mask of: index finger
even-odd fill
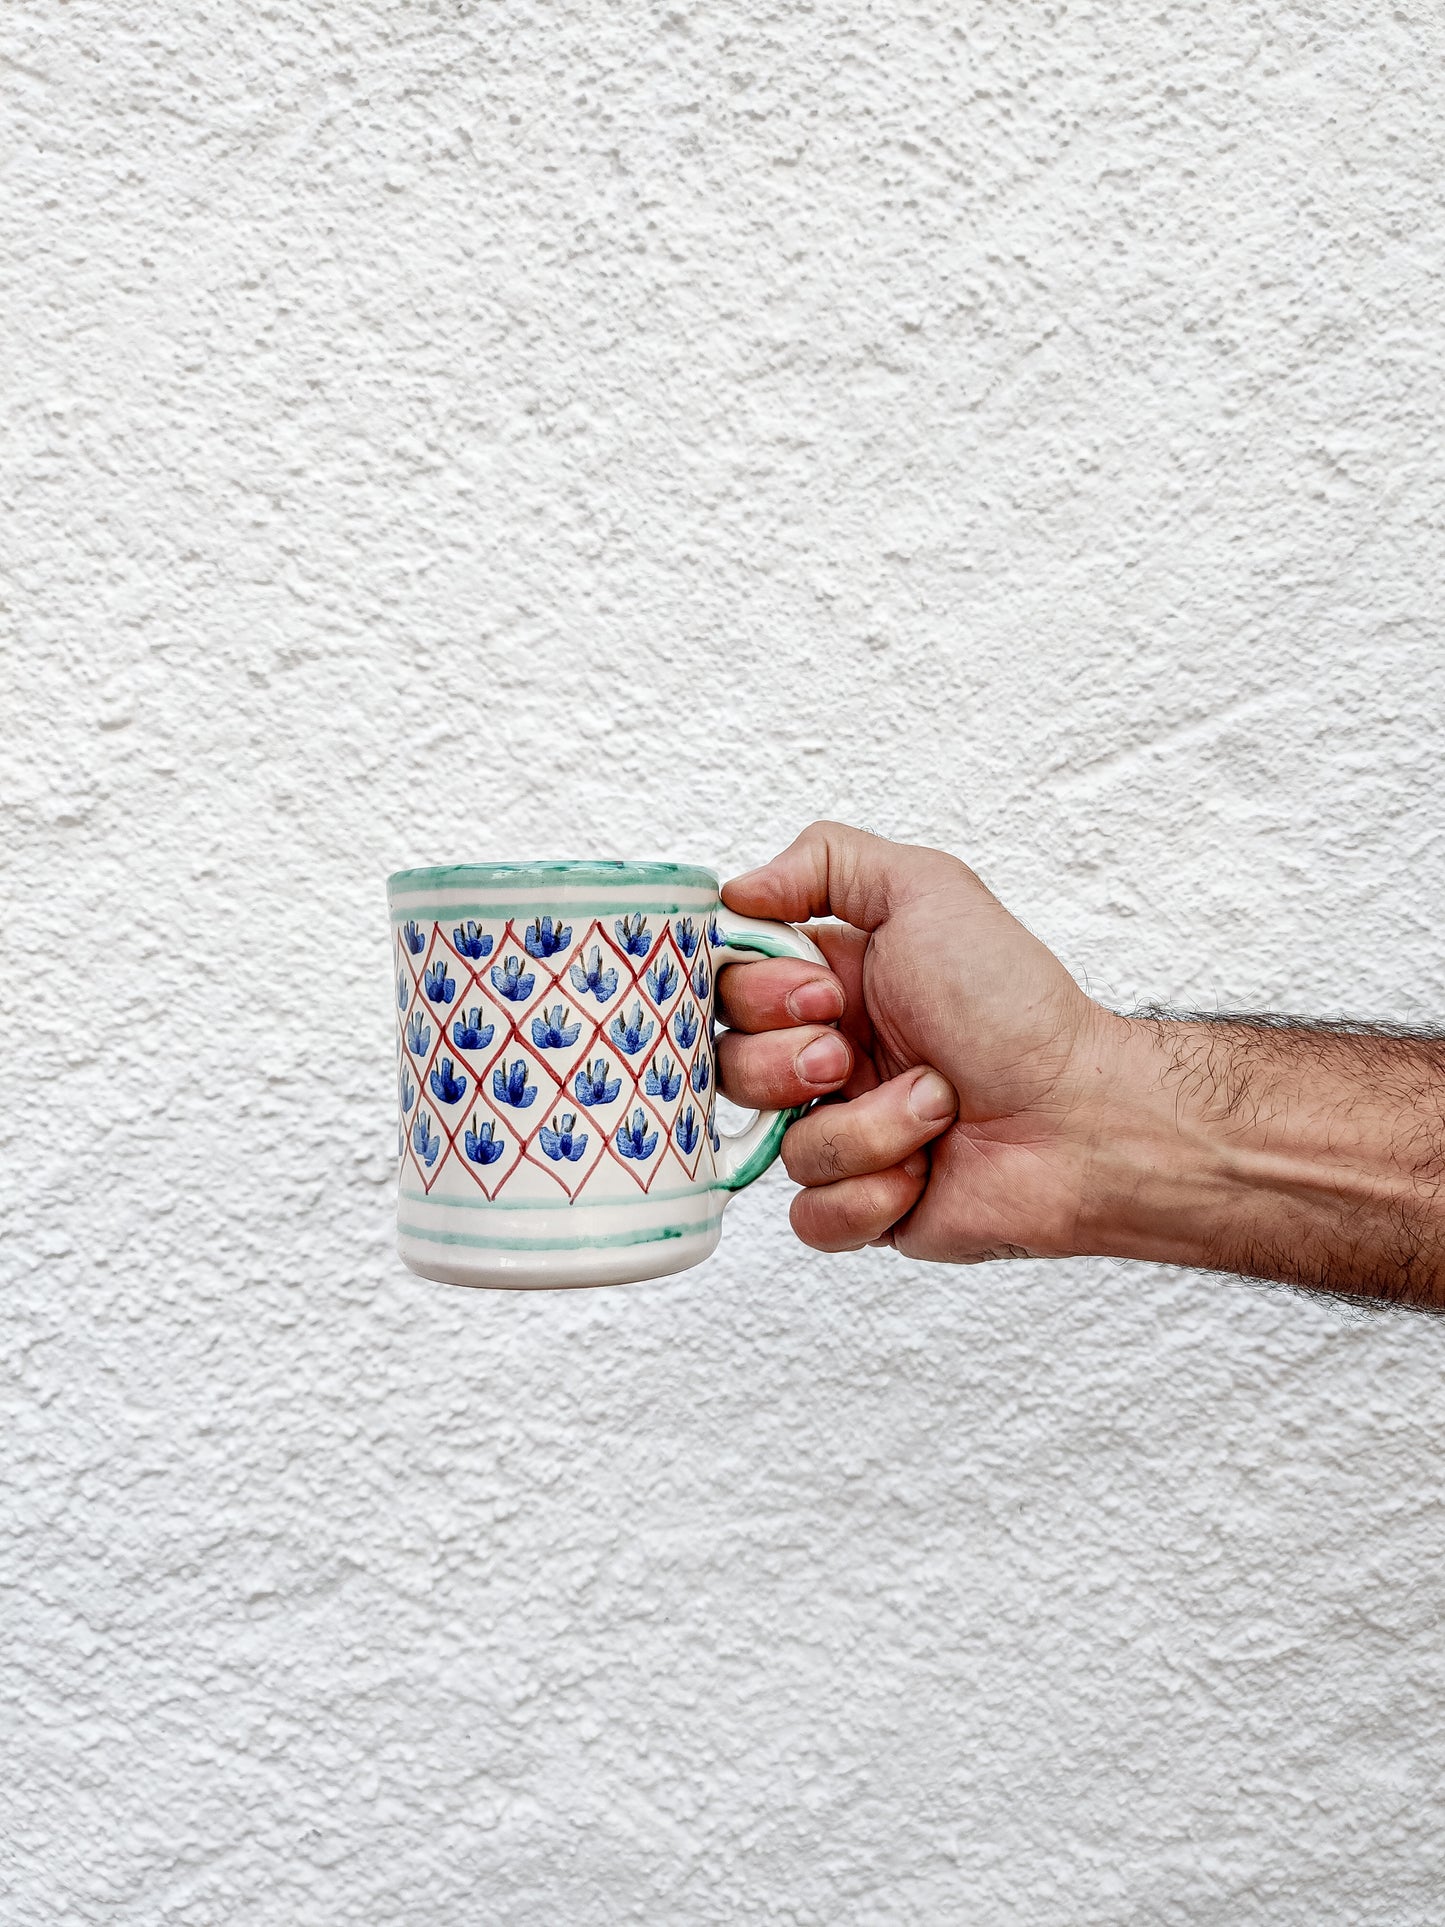
[[[836,976],[814,963],[784,957],[730,965],[718,972],[717,1003],[719,1016],[729,1027],[751,1032],[790,1027],[805,1023],[834,1023],[842,1016],[847,994]]]

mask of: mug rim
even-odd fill
[[[496,888],[545,888],[550,885],[593,887],[659,885],[719,890],[718,874],[703,866],[652,860],[614,859],[549,859],[516,862],[462,863],[413,867],[392,872],[387,879],[388,891],[465,887]]]

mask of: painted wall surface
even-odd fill
[[[406,861],[551,853],[651,855],[747,866],[822,813],[958,850],[1101,997],[1444,1018],[1445,388],[1445,24],[1429,5],[562,5],[141,6],[138,0],[20,0],[3,28],[3,955],[4,1793],[0,1918],[135,1927],[707,1924],[1429,1923],[1445,1909],[1438,1794],[1445,1763],[1445,1326],[1164,1269],[1092,1261],[954,1270],[799,1249],[778,1172],[733,1205],[721,1255],[690,1277],[607,1293],[495,1298],[422,1283],[393,1258],[393,1084],[384,872]]]

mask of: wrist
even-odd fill
[[[1109,1015],[1097,1063],[1094,1101],[1081,1116],[1085,1144],[1075,1243],[1079,1254],[1148,1259],[1183,1265],[1212,1264],[1209,1248],[1221,1222],[1234,1220],[1249,1183],[1236,1147],[1223,1140],[1200,1101],[1200,1079],[1189,1067],[1206,1041],[1193,1024]]]

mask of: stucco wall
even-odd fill
[[[779,1173],[734,1204],[721,1255],[685,1279],[591,1295],[477,1296],[415,1280],[393,1258],[393,1084],[383,873],[404,861],[546,853],[655,855],[746,866],[822,813],[959,850],[1100,995],[1445,1017],[1441,739],[1445,492],[1445,28],[1426,5],[490,6],[176,7],[52,0],[7,9],[3,174],[5,457],[3,1083],[5,1922],[458,1927],[724,1923],[1370,1923],[1442,1918],[1444,1324],[1102,1261],[953,1271],[797,1248]]]

